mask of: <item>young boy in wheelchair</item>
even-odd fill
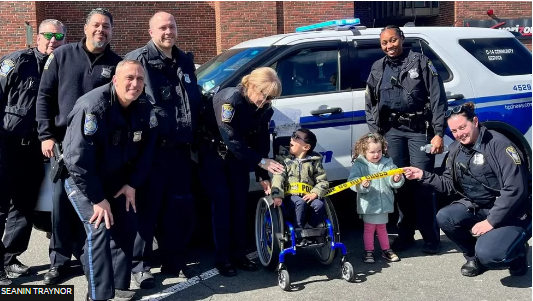
[[[301,128],[292,134],[289,150],[281,146],[276,160],[285,166],[284,172],[278,175],[274,175],[272,181],[271,195],[273,199],[275,207],[283,205],[283,211],[285,218],[296,223],[298,228],[313,228],[318,226],[325,219],[323,198],[329,186],[325,170],[322,164],[322,156],[313,151],[317,143],[317,139],[314,133],[305,128]],[[307,184],[313,187],[309,194],[294,194],[285,196],[285,190],[290,184],[298,182]],[[311,242],[305,239],[297,239],[297,246],[304,246]]]

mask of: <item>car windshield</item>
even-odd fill
[[[215,57],[200,67],[197,73],[198,83],[202,88],[202,93],[205,93],[218,86],[226,79],[231,76],[234,72],[268,48],[266,47],[255,47],[253,48],[231,49],[226,51]]]

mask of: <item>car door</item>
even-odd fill
[[[318,142],[315,150],[323,155],[323,163],[330,181],[348,178],[349,171],[346,167],[351,165],[351,124],[353,117],[353,103],[352,94],[349,86],[345,80],[346,75],[342,69],[342,65],[347,63],[347,51],[342,40],[316,41],[287,46],[286,50],[264,64],[276,70],[282,84],[282,95],[273,102],[274,114],[271,124],[275,137],[289,136],[300,127],[310,128],[317,137]]]
[[[374,36],[360,36],[348,37],[348,48],[350,52],[350,60],[353,70],[353,78],[354,120],[352,128],[352,135],[351,139],[355,141],[360,137],[369,131],[365,117],[365,93],[366,83],[373,63],[385,55],[381,48],[378,35]],[[427,37],[423,36],[407,36],[403,44],[404,50],[410,50],[421,53],[427,56],[432,62],[443,81],[446,94],[449,102],[460,99],[473,97],[473,91],[472,86],[468,77],[444,50],[434,43],[429,43]],[[437,155],[435,166],[440,168],[445,155]],[[449,145],[452,141],[451,137],[445,137],[445,144]]]

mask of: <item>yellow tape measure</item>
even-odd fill
[[[325,196],[329,196],[331,195],[347,189],[352,186],[359,184],[365,180],[372,180],[403,173],[403,168],[398,168],[384,172],[381,172],[358,178],[342,184],[333,187],[328,190]],[[290,184],[287,190],[285,190],[285,194],[309,194],[313,187],[307,184],[303,183],[290,183]]]

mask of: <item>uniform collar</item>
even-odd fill
[[[479,152],[480,152],[481,146],[484,136],[486,132],[486,128],[482,126],[479,126],[479,134],[477,139],[473,147],[473,149]]]
[[[84,36],[78,44],[81,48],[88,52],[88,49],[86,47],[86,36],[85,38]],[[103,52],[99,54],[103,54],[112,50],[111,49],[110,43],[108,43],[105,48]]]
[[[159,49],[152,40],[150,40],[147,45],[148,53],[148,59],[151,60],[161,60],[162,62],[167,58]],[[178,61],[180,55],[178,47],[174,45],[172,48],[172,59]]]

